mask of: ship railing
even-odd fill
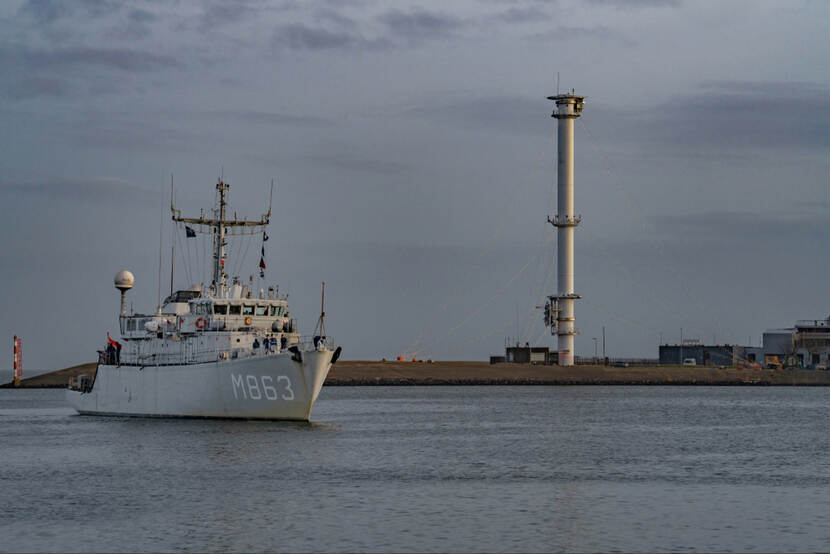
[[[293,345],[299,345],[301,351],[316,351],[319,345],[323,345],[330,350],[334,350],[336,344],[333,337],[330,334],[325,336],[301,336],[297,343],[293,343]]]

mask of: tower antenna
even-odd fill
[[[574,120],[580,116],[584,105],[584,97],[576,95],[572,92],[549,97],[556,105],[552,116],[558,120],[557,213],[552,220],[548,215],[548,222],[557,228],[557,294],[549,296],[545,311],[545,324],[551,328],[551,333],[558,335],[558,364],[564,366],[572,366],[574,362],[574,335],[578,333],[574,326],[574,301],[582,297],[574,292],[574,230],[581,221],[581,216],[574,214]]]

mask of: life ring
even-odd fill
[[[245,321],[245,325],[246,325],[250,326],[252,322],[252,318],[249,316],[247,316],[244,321]]]
[[[207,325],[207,321],[204,317],[200,317],[196,320],[195,324],[196,328],[200,329],[204,329]]]

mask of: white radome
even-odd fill
[[[132,288],[134,284],[134,275],[130,271],[126,270],[122,270],[117,273],[114,279],[114,284],[117,289],[124,291],[128,290]]]

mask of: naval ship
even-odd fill
[[[173,292],[153,314],[126,313],[126,292],[134,286],[133,274],[123,269],[115,277],[115,287],[121,291],[120,341],[107,336],[107,349],[99,352],[97,370],[93,376],[81,376],[71,383],[67,395],[70,405],[82,415],[266,419],[307,421],[331,366],[338,360],[341,350],[325,332],[325,282],[322,289],[321,313],[312,336],[302,336],[288,310],[287,295],[280,295],[278,287],[271,286],[254,291],[252,278],[246,285],[237,276],[228,284],[226,248],[229,234],[262,232],[264,241],[271,209],[258,220],[230,219],[226,215],[229,185],[220,179],[216,186],[218,204],[208,215],[204,212],[197,218],[184,218],[174,205],[171,183],[171,209],[173,221],[185,226],[188,237],[198,232],[213,235],[213,278],[208,285],[195,285]]]

